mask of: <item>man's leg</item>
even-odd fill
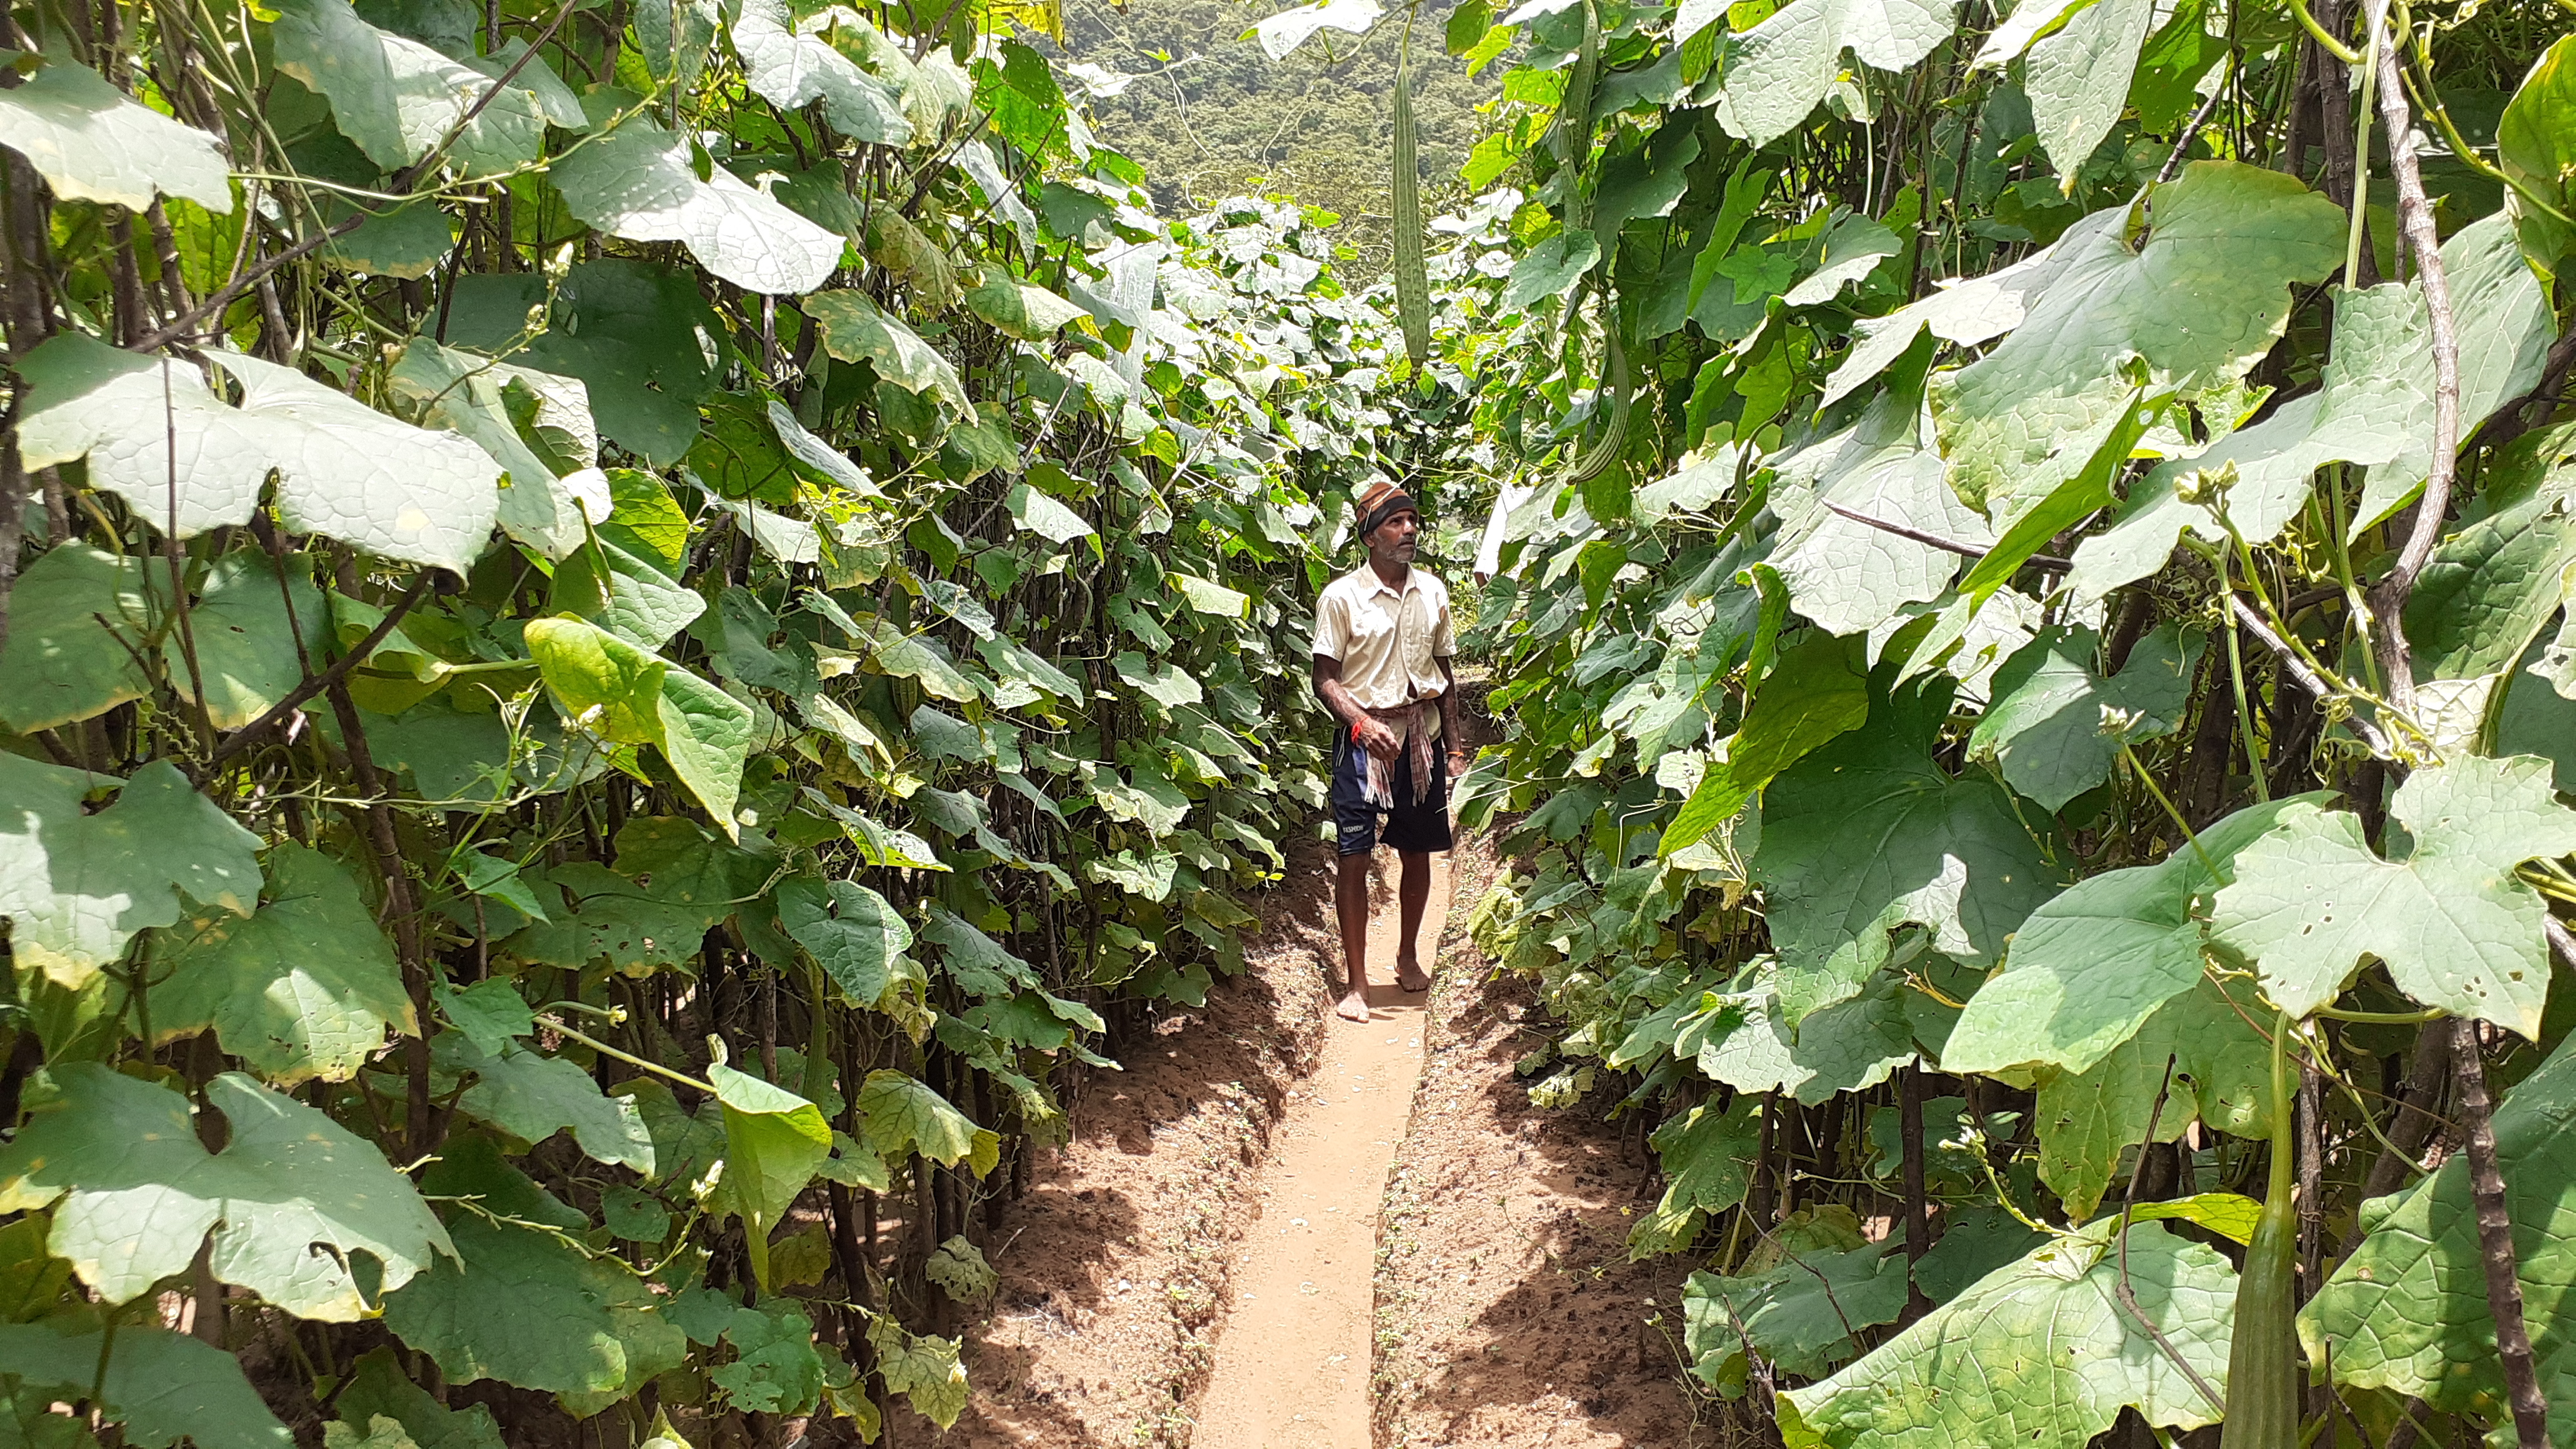
[[[1365,851],[1339,856],[1336,886],[1336,904],[1346,966],[1347,990],[1335,1009],[1346,1020],[1365,1022],[1371,1015],[1367,998],[1366,941],[1369,922],[1369,875],[1372,854]]]
[[[1418,993],[1427,990],[1432,981],[1419,963],[1416,943],[1426,911],[1432,872],[1429,852],[1400,851],[1401,868],[1399,891],[1401,936],[1397,959],[1397,983],[1402,991]]]

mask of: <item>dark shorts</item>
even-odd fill
[[[1412,799],[1412,751],[1403,751],[1391,769],[1392,793],[1396,802],[1391,812],[1369,804],[1365,797],[1366,752],[1352,741],[1348,727],[1337,731],[1330,799],[1338,834],[1338,853],[1343,856],[1364,855],[1380,842],[1402,853],[1440,852],[1452,849],[1452,829],[1448,811],[1445,754],[1435,750],[1431,786],[1419,804]]]

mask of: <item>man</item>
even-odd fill
[[[1365,564],[1328,584],[1319,598],[1312,654],[1315,691],[1339,721],[1330,796],[1338,833],[1337,909],[1347,968],[1347,990],[1335,1009],[1346,1021],[1365,1022],[1368,1016],[1366,953],[1370,856],[1380,839],[1399,853],[1401,943],[1396,960],[1396,984],[1406,992],[1426,991],[1431,981],[1418,959],[1416,941],[1430,892],[1430,852],[1451,849],[1446,782],[1465,767],[1451,662],[1455,642],[1447,591],[1442,581],[1412,566],[1422,525],[1415,501],[1394,484],[1381,481],[1362,491],[1358,537],[1368,552]]]

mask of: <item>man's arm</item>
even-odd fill
[[[1372,754],[1382,759],[1393,760],[1401,745],[1392,730],[1362,707],[1341,679],[1341,662],[1337,659],[1319,654],[1313,657],[1313,677],[1315,692],[1333,714],[1352,730],[1357,741]]]

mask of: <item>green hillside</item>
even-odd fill
[[[1069,0],[1063,14],[1069,60],[1136,77],[1116,95],[1091,95],[1089,105],[1101,138],[1144,166],[1161,209],[1177,215],[1247,189],[1286,194],[1344,217],[1336,237],[1357,252],[1341,270],[1358,280],[1372,277],[1385,265],[1389,178],[1390,107],[1405,26],[1399,7],[1362,38],[1326,29],[1281,62],[1270,62],[1245,32],[1257,21],[1286,7],[1269,0],[1140,0],[1124,6]],[[1426,0],[1413,23],[1417,111],[1426,206],[1438,210],[1464,190],[1457,174],[1486,121],[1475,108],[1498,94],[1503,63],[1470,78],[1466,63],[1444,52],[1441,37],[1451,0]]]

